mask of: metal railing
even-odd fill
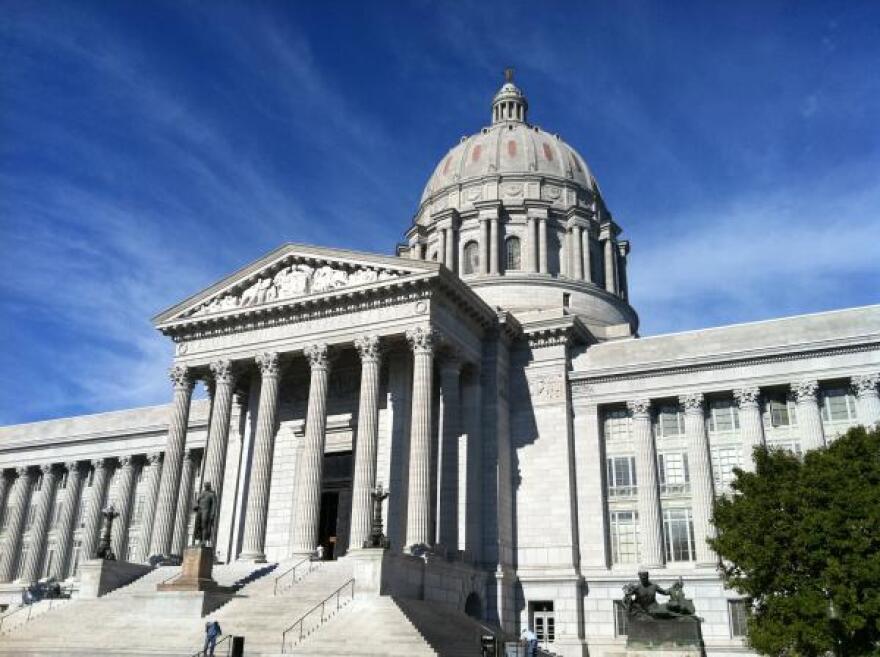
[[[223,655],[229,656],[232,652],[233,644],[232,639],[234,635],[226,635],[216,643],[214,649],[214,657],[223,657]],[[203,648],[190,656],[192,657],[205,657],[207,654]],[[225,642],[226,646],[222,646]]]
[[[59,604],[70,600],[69,593],[66,597],[44,598],[43,600],[22,606],[15,610],[7,613],[0,617],[0,633],[1,635],[5,624],[8,630],[7,620],[14,617],[22,622],[12,628],[17,627],[28,622],[32,617],[36,617],[46,613]],[[36,607],[40,613],[34,613]],[[49,605],[42,605],[46,601]]]
[[[294,647],[306,637],[332,617],[343,607],[354,599],[355,593],[355,580],[353,577],[327,597],[304,614],[282,633],[281,653],[285,654],[290,640],[290,647]],[[305,622],[313,617],[316,621],[315,625],[310,624],[307,629]]]
[[[279,590],[283,590],[302,580],[305,576],[317,568],[321,562],[314,561],[309,557],[298,562],[275,578],[274,583],[273,595],[278,596]],[[289,580],[289,585],[286,581]]]

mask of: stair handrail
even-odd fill
[[[31,618],[34,607],[41,602],[49,601],[44,613],[50,611],[55,603],[60,600],[70,600],[69,594],[67,597],[47,598],[21,606],[13,611],[3,614],[0,618],[0,634],[2,631],[4,622],[9,618],[17,615],[22,612],[27,611],[27,616],[23,623],[27,623]]]
[[[216,643],[214,648],[216,653],[216,648],[225,642],[231,639],[233,635],[226,635]],[[204,649],[201,649],[191,655],[191,657],[203,657],[207,654]],[[227,645],[227,655],[231,653],[232,644],[231,643]]]
[[[299,636],[298,641],[301,642],[304,637],[304,621],[312,614],[319,609],[321,610],[321,621],[318,626],[322,625],[332,616],[325,616],[326,609],[326,605],[331,599],[335,598],[336,608],[334,613],[339,611],[341,604],[341,594],[345,589],[350,587],[351,591],[349,601],[355,597],[355,578],[351,578],[323,600],[314,606],[299,618],[289,627],[282,634],[282,643],[281,650],[282,654],[286,654],[287,635],[292,632],[295,628],[299,627]]]
[[[278,595],[279,582],[284,578],[291,574],[292,574],[294,584],[296,581],[296,570],[304,564],[309,564],[314,563],[310,557],[306,557],[276,577],[274,580],[273,597]],[[308,572],[312,572],[310,568]]]

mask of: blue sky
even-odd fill
[[[0,27],[0,325],[3,337],[0,424],[169,401],[170,344],[150,327],[150,316],[288,240],[390,253],[409,223],[428,175],[448,148],[489,121],[489,104],[505,66],[513,66],[530,100],[530,120],[562,136],[586,157],[631,245],[631,300],[641,316],[643,335],[877,303],[880,294],[880,3],[804,2],[455,2],[41,2],[3,0]]]

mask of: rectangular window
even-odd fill
[[[607,410],[604,417],[604,435],[606,442],[610,442],[629,438],[630,432],[630,418],[626,408]]]
[[[631,511],[614,511],[610,513],[612,559],[613,563],[637,563],[639,559],[639,537],[638,512]]]
[[[695,545],[692,515],[689,508],[663,509],[663,525],[666,555],[666,561],[671,562],[693,561],[695,557]]]
[[[728,608],[730,623],[730,631],[732,637],[743,637],[747,636],[747,620],[749,601],[746,599],[728,600]]]
[[[822,419],[827,422],[851,422],[857,419],[855,400],[854,396],[845,388],[835,388],[822,391]]]
[[[731,432],[740,428],[738,411],[738,407],[733,400],[720,399],[710,401],[708,422],[709,426],[709,431],[713,433],[727,432]]]
[[[661,406],[658,412],[656,427],[657,437],[667,438],[684,435],[684,416],[679,406]]]
[[[769,399],[767,405],[770,422],[771,427],[789,427],[797,424],[796,411],[796,406],[794,402],[789,400],[783,396]]]
[[[767,443],[767,447],[771,449],[783,449],[799,456],[802,454],[801,446],[799,441],[773,441]]]
[[[741,449],[737,446],[721,446],[712,448],[711,453],[713,476],[716,487],[721,488],[727,488],[734,478],[733,468],[740,467]]]
[[[607,471],[608,491],[610,497],[624,497],[636,495],[637,489],[635,462],[635,458],[631,456],[621,456],[607,458]]]
[[[613,601],[614,609],[615,636],[626,636],[628,633],[628,622],[626,609],[622,601],[617,600]]]
[[[658,472],[661,494],[681,494],[690,492],[689,477],[689,472],[687,454],[680,452],[670,452],[658,455]]]

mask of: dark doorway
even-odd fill
[[[475,593],[471,593],[467,598],[465,602],[465,613],[469,616],[480,621],[482,618],[482,604],[479,596]]]
[[[319,528],[319,544],[323,546],[324,550],[324,559],[331,560],[335,558],[335,550],[337,538],[337,523],[339,500],[339,493],[335,491],[322,493],[321,502]]]

